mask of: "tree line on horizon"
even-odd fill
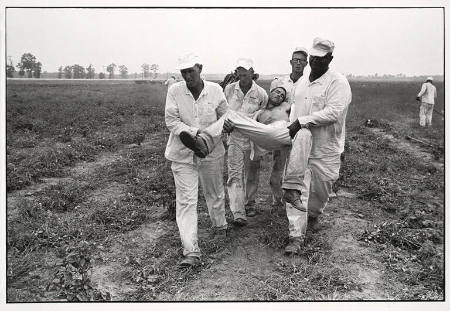
[[[42,63],[38,61],[35,56],[30,53],[24,53],[21,58],[20,62],[16,66],[14,66],[11,58],[9,56],[9,62],[6,66],[6,76],[9,78],[13,78],[17,66],[19,77],[24,78],[26,73],[27,78],[41,78]],[[57,72],[57,79],[94,79],[96,76],[96,71],[92,64],[89,64],[86,68],[79,64],[60,66]],[[116,65],[114,62],[105,67],[105,72],[98,72],[98,79],[114,79],[116,76],[116,70],[118,70],[120,78],[127,79],[129,76],[128,68],[124,65]],[[154,78],[158,75],[159,65],[155,64],[151,64],[143,63],[141,67],[140,77],[143,79]],[[138,74],[134,72],[135,78],[138,78]]]

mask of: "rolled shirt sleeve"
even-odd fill
[[[426,85],[424,82],[424,85],[423,83],[420,91],[417,96],[418,97],[420,97],[425,93],[426,89]]]

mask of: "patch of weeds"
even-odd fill
[[[372,229],[366,229],[360,238],[360,240],[367,242],[374,242],[380,244],[384,244],[388,243],[400,248],[412,250],[418,250],[420,247],[420,241],[417,235],[410,235],[411,231],[408,227],[406,221],[397,221],[391,222],[387,221],[380,224],[374,224]]]
[[[21,133],[15,133],[15,135],[14,139],[11,143],[10,146],[14,148],[33,148],[37,146],[38,145],[41,138],[39,135],[32,131],[31,131],[26,130]]]
[[[282,217],[275,215],[270,215],[264,218],[261,225],[262,228],[265,228],[261,233],[259,240],[265,245],[269,246],[276,249],[281,249],[285,247],[288,241],[288,222],[287,217]]]
[[[376,119],[366,119],[364,123],[365,126],[371,128],[379,128],[384,129],[389,131],[392,128],[390,124],[386,121],[382,119],[378,120]]]
[[[127,191],[131,194],[133,199],[141,204],[150,205],[157,205],[162,206],[167,212],[165,217],[171,220],[175,219],[176,200],[175,199],[175,186],[172,172],[169,169],[165,163],[153,167],[150,172],[139,172],[135,177],[130,180]]]
[[[27,275],[33,269],[35,264],[36,258],[34,258],[34,254],[29,250],[24,252],[18,253],[13,251],[8,253],[7,279],[8,287],[17,287],[16,284],[17,282],[21,282],[21,278]]]
[[[51,148],[36,148],[26,152],[18,152],[8,157],[7,172],[7,191],[18,190],[23,188],[31,183],[31,181],[37,181],[42,177],[59,177],[63,174],[65,167],[71,166],[80,160],[91,161],[97,152],[94,147],[88,145],[81,142],[74,142],[68,145],[64,145]]]
[[[31,184],[33,180],[33,177],[30,171],[26,167],[16,164],[8,162],[7,164],[6,179],[7,188],[7,192],[22,189]]]
[[[105,230],[116,232],[126,232],[135,229],[145,222],[151,219],[151,216],[154,211],[152,206],[146,206],[133,204],[132,202],[125,202],[123,201],[113,200],[108,202],[103,203],[95,208],[90,215],[90,219],[95,223],[104,226]]]
[[[421,187],[432,188],[436,190],[443,186],[443,179],[439,172],[430,173],[427,165],[418,159],[405,152],[397,150],[389,140],[377,136],[363,127],[356,127],[349,133],[345,147],[344,158],[336,188],[341,186],[355,190],[360,194],[362,199],[377,203],[379,207],[389,212],[394,213],[404,208],[406,202],[411,200],[413,191]],[[423,178],[431,180],[429,182],[423,182]],[[412,180],[411,176],[417,177]]]
[[[366,229],[360,238],[362,241],[375,243],[381,247],[388,268],[392,271],[396,273],[396,278],[401,281],[412,286],[420,286],[428,291],[430,290],[442,293],[444,288],[443,269],[443,254],[441,245],[442,241],[442,232],[434,228],[411,228],[411,226],[419,226],[423,225],[423,221],[413,216],[412,219],[402,221],[390,222],[385,222],[371,226],[371,229]]]
[[[130,295],[125,299],[136,300],[151,301],[157,299],[162,294],[168,294],[173,295],[203,269],[209,266],[208,256],[223,249],[225,242],[221,242],[216,240],[201,240],[199,241],[202,252],[202,264],[196,267],[185,269],[179,269],[178,264],[182,258],[182,249],[178,231],[179,230],[175,229],[158,238],[149,249],[148,247],[143,257],[142,263],[139,267],[136,272],[130,275],[131,281],[137,283],[140,287],[138,291]]]
[[[51,186],[43,191],[39,195],[39,201],[45,209],[46,209],[58,212],[64,212],[72,210],[86,198],[89,192],[88,191],[94,189],[89,184],[77,183],[74,182],[70,183],[59,183],[56,185]]]
[[[40,225],[46,221],[46,213],[41,204],[27,200],[22,200],[17,204],[18,216],[12,219],[8,219],[7,226],[7,245],[8,251],[13,250],[20,253],[37,248],[36,247],[36,243],[37,237],[35,233],[38,229]]]
[[[138,169],[130,159],[126,158],[121,158],[105,166],[101,167],[97,169],[95,175],[98,176],[97,178],[103,181],[114,182],[118,182],[124,184],[128,184],[136,178],[138,173]]]
[[[100,149],[110,151],[115,151],[118,149],[118,145],[119,141],[116,137],[104,135],[100,135],[102,136],[93,137],[89,139],[92,140],[92,144],[99,147]]]
[[[47,287],[47,291],[57,291],[57,297],[73,302],[80,301],[111,301],[111,296],[109,292],[102,292],[92,286],[91,278],[92,272],[92,261],[91,256],[92,250],[90,244],[83,242],[74,247],[67,247],[64,251],[63,256],[63,260],[52,280]]]
[[[312,264],[305,262],[298,264],[290,264],[282,263],[277,266],[277,273],[271,275],[266,279],[259,282],[255,291],[255,300],[282,300],[297,301],[320,300],[324,297],[333,296],[354,290],[361,290],[360,286],[349,272],[339,267],[332,264],[331,260],[321,256]]]

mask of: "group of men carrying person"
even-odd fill
[[[262,156],[268,151],[272,151],[273,163],[270,181],[274,206],[286,206],[286,212],[289,223],[289,242],[285,249],[285,254],[295,254],[302,250],[307,226],[316,226],[332,191],[332,186],[339,176],[340,156],[344,150],[345,134],[345,119],[351,99],[351,90],[347,79],[342,75],[330,69],[329,65],[333,58],[334,42],[316,37],[309,52],[304,48],[295,48],[290,61],[292,71],[289,76],[276,79],[271,83],[269,96],[254,80],[255,73],[252,59],[242,58],[237,61],[236,72],[239,79],[223,88],[218,84],[201,79],[202,63],[195,54],[189,54],[179,60],[178,67],[184,80],[169,86],[166,101],[165,118],[170,134],[165,153],[166,158],[170,160],[176,188],[176,219],[183,247],[184,258],[180,264],[183,268],[200,264],[201,251],[198,245],[197,220],[198,180],[202,187],[214,234],[224,238],[227,234],[228,225],[225,216],[225,188],[223,182],[223,173],[225,149],[222,140],[222,133],[228,133],[228,174],[227,189],[234,226],[246,226],[248,217],[253,217],[257,213],[255,201]],[[309,76],[303,76],[303,72],[308,63],[308,55],[311,69]]]

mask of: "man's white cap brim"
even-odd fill
[[[312,56],[322,57],[326,55],[328,52],[322,50],[314,49],[316,48],[311,48],[309,52],[309,55]]]
[[[236,64],[236,68],[240,68],[240,67],[245,69],[248,70],[252,68],[253,68],[253,60],[252,60],[248,58],[241,58],[239,59],[238,59]]]
[[[306,48],[302,47],[296,47],[294,51],[292,52],[294,53],[298,53],[300,52],[305,54],[308,55],[308,50]]]
[[[177,70],[181,70],[191,68],[195,66],[196,64],[200,64],[199,57],[196,55],[192,53],[190,53],[178,59],[178,64],[176,67]]]

